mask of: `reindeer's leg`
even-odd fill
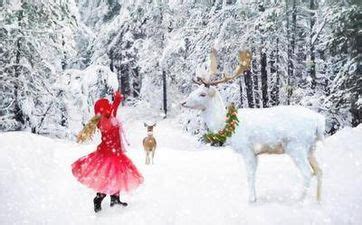
[[[294,161],[296,165],[300,171],[304,181],[304,186],[302,194],[301,199],[304,199],[306,195],[306,193],[310,185],[310,181],[312,176],[312,172],[307,158],[307,154],[304,148],[300,147],[296,147],[298,148],[293,148],[293,152],[289,152],[290,155]]]
[[[308,159],[310,164],[314,172],[314,176],[315,174],[317,178],[317,192],[316,196],[318,202],[319,201],[321,200],[321,195],[322,177],[322,170],[321,170],[317,161],[314,155],[314,153],[313,151],[309,153]]]
[[[255,202],[256,200],[255,182],[255,178],[257,165],[257,156],[251,151],[247,153],[242,154],[244,155],[244,161],[246,166],[246,170],[248,178],[249,192],[249,202]]]

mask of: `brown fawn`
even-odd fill
[[[143,144],[146,155],[145,165],[146,163],[146,165],[150,164],[151,161],[153,165],[154,160],[154,156],[157,144],[156,140],[153,135],[153,129],[156,125],[156,123],[152,125],[147,125],[149,124],[144,123],[144,126],[147,127],[147,138],[146,136],[143,140]]]

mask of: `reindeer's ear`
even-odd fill
[[[210,97],[214,97],[216,93],[216,89],[215,88],[211,86],[211,87],[208,88],[208,94]]]
[[[148,126],[145,122],[144,125],[144,127],[147,127]]]

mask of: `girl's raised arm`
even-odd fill
[[[113,112],[113,116],[115,116],[116,117],[119,104],[120,104],[123,99],[123,97],[119,91],[115,91],[113,95],[114,99],[112,107]]]

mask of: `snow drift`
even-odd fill
[[[314,190],[310,189],[305,202],[299,202],[298,198],[302,187],[300,174],[288,156],[261,156],[259,166],[256,187],[259,198],[257,203],[249,205],[243,160],[229,148],[216,148],[197,144],[193,138],[184,133],[170,120],[160,121],[154,132],[159,145],[155,158],[155,165],[146,167],[144,163],[144,154],[141,143],[142,138],[146,133],[142,128],[142,121],[132,121],[127,124],[131,146],[127,153],[145,177],[145,184],[136,192],[120,198],[129,202],[129,207],[125,208],[118,207],[110,208],[108,197],[103,204],[103,211],[97,215],[93,211],[92,200],[95,193],[78,183],[71,174],[70,164],[80,157],[95,149],[95,143],[83,145],[39,136],[23,132],[0,133],[0,200],[0,224],[139,224],[164,224],[323,224],[361,224],[362,191],[362,126],[355,128],[347,128],[326,139],[323,146],[318,146],[317,155],[324,171],[322,203],[318,205],[314,199]]]

